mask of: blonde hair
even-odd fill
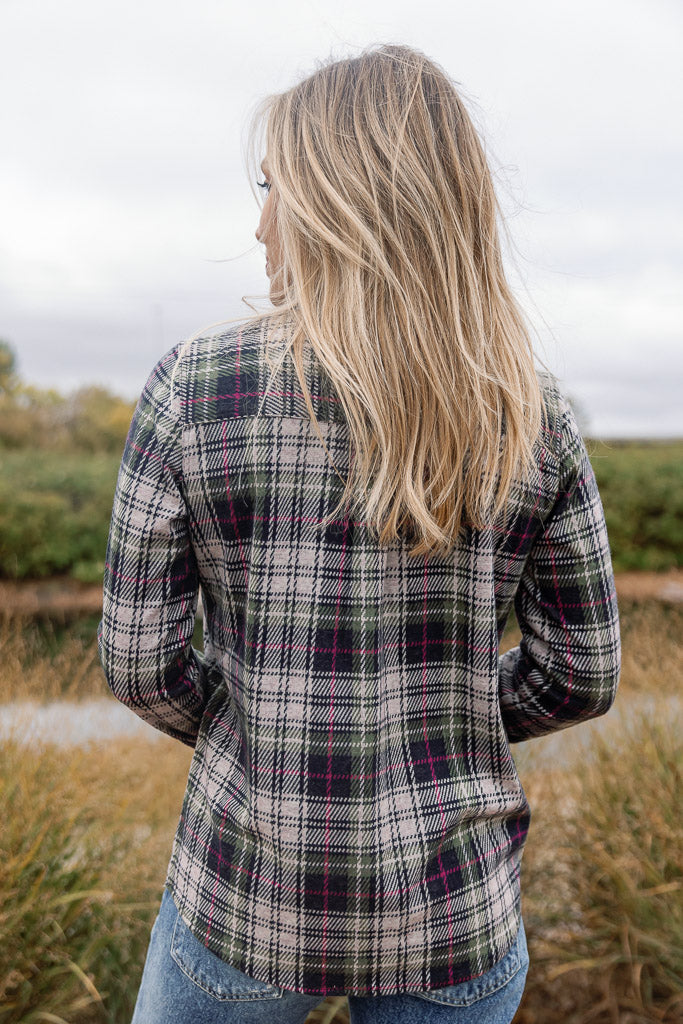
[[[268,99],[259,111],[253,128],[264,127],[269,177],[276,194],[276,228],[282,256],[282,295],[271,318],[292,323],[290,350],[316,432],[325,445],[304,379],[302,347],[306,339],[332,381],[348,422],[353,453],[344,493],[327,523],[343,510],[359,512],[383,545],[407,534],[413,542],[411,557],[449,552],[464,526],[483,527],[503,511],[512,486],[531,469],[544,411],[528,328],[504,275],[498,231],[499,208],[482,144],[455,86],[440,67],[420,53],[404,46],[382,46],[323,66],[288,91]]]

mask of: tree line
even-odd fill
[[[84,386],[67,395],[53,389],[40,388],[23,381],[18,373],[16,355],[11,345],[6,341],[0,340],[0,449],[13,450],[28,448],[67,452],[121,452],[124,444],[134,408],[134,404],[97,385]]]

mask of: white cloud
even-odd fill
[[[0,127],[6,157],[0,180],[0,295],[4,312],[0,332],[18,347],[25,375],[66,386],[82,379],[107,379],[130,394],[165,346],[212,321],[240,313],[239,295],[265,289],[262,255],[254,247],[253,232],[258,215],[242,165],[241,137],[247,113],[259,98],[296,80],[319,59],[376,41],[411,42],[441,62],[470,96],[495,161],[503,202],[520,249],[522,273],[557,342],[549,344],[550,357],[604,432],[671,432],[667,409],[683,323],[680,288],[683,265],[682,137],[677,130],[683,92],[679,60],[683,8],[665,0],[530,0],[424,4],[417,11],[413,0],[279,3],[265,0],[255,8],[213,0],[172,8],[158,0],[148,2],[8,0],[0,8],[0,64],[11,103],[3,104]],[[246,254],[225,264],[211,261]]]

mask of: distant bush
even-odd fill
[[[38,449],[64,453],[83,452],[121,452],[134,410],[134,404],[110,392],[104,387],[93,385],[85,386],[66,396],[53,389],[43,389],[24,383],[17,371],[17,360],[11,345],[0,338],[0,450]]]
[[[645,443],[594,442],[589,445],[592,462],[602,497],[615,569],[620,570],[663,570],[683,565],[683,441],[661,442]]]
[[[65,574],[85,583],[101,580],[117,470],[135,406],[99,387],[85,387],[69,396],[24,385],[16,374],[12,349],[0,341],[0,577],[20,579]],[[588,442],[603,501],[615,570],[664,570],[683,565],[683,441],[669,442]]]
[[[23,386],[11,393],[0,393],[0,449],[11,450],[33,448],[63,453],[81,452],[85,453],[122,451],[134,408],[132,404],[100,387],[85,387],[68,396],[64,396],[55,391]]]
[[[67,573],[86,582],[99,582],[102,578],[108,531],[120,454],[69,455],[41,450],[4,451],[0,476],[0,576],[7,578],[35,578]]]
[[[88,451],[86,437],[79,441],[80,450],[59,451],[38,445],[0,452],[0,577],[16,579],[66,574],[85,582],[98,582],[101,578],[117,472],[126,436],[114,445],[112,433],[101,451]],[[604,505],[615,570],[663,570],[683,565],[683,442],[662,442],[627,444],[590,442],[589,448]],[[94,446],[97,435],[93,430],[91,440]]]

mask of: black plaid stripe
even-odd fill
[[[519,867],[530,814],[508,745],[604,712],[613,700],[619,668],[619,634],[607,538],[595,481],[571,411],[550,381],[545,384],[549,416],[535,477],[515,491],[504,522],[466,534],[448,559],[409,559],[403,542],[380,549],[362,521],[342,519],[321,530],[319,522],[336,504],[343,489],[310,422],[292,361],[287,357],[269,388],[262,328],[204,338],[174,349],[154,368],[138,405],[121,463],[108,548],[99,648],[111,689],[144,719],[196,748],[167,878],[187,926],[219,956],[257,978],[298,991],[378,994],[443,986],[487,971],[512,945],[519,922]],[[306,348],[306,377],[326,444],[341,473],[348,467],[348,430],[328,380]],[[498,638],[514,600],[523,633],[521,646],[498,659]],[[204,655],[190,648],[199,587],[205,611]],[[287,339],[281,335],[271,350],[276,360]]]

